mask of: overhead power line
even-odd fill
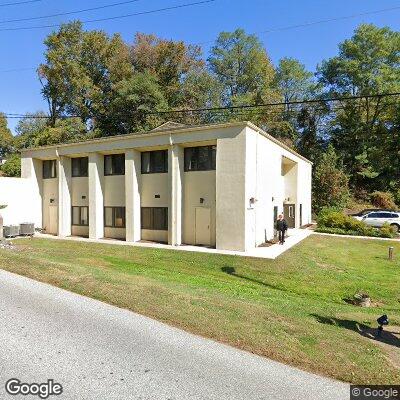
[[[192,109],[186,109],[162,111],[135,111],[130,114],[158,115],[177,114],[212,112],[217,112],[241,110],[247,110],[258,109],[267,107],[286,106],[291,105],[314,104],[321,103],[323,104],[344,101],[350,101],[364,99],[380,98],[400,96],[400,92],[395,92],[391,93],[386,93],[367,95],[349,96],[325,98],[312,99],[284,102],[275,102],[250,105],[244,105],[220,107],[216,107]],[[2,113],[8,118],[30,118],[45,119],[51,117],[47,115],[38,116],[19,113]],[[80,118],[80,115],[68,115],[66,116],[60,116],[60,118]]]
[[[133,3],[141,1],[142,0],[132,0],[128,1],[125,1],[106,5],[89,8],[72,11],[52,14],[34,17],[22,18],[18,19],[0,20],[0,24],[19,22],[23,22],[35,20],[45,19],[55,17],[71,15],[83,13],[87,12],[100,10],[104,9]]]
[[[84,20],[80,22],[83,24],[99,22],[122,19],[136,16],[145,15],[167,11],[185,8],[193,6],[206,4],[215,2],[218,0],[203,0],[198,2],[187,3],[175,6],[166,7],[153,10],[139,12],[110,17],[98,18],[96,19]],[[3,28],[0,29],[0,32],[5,31],[13,31],[28,30],[37,29],[52,28],[61,27],[64,23],[56,23],[58,24],[53,24],[37,26],[25,27]]]
[[[299,24],[276,28],[259,32],[257,32],[261,34],[277,32],[305,27],[326,23],[333,22],[350,19],[371,15],[392,11],[400,10],[400,6],[396,6],[398,7],[394,7],[377,10],[365,12],[344,16],[307,22]]]
[[[392,11],[400,10],[400,6],[396,6],[398,7],[394,7],[376,10],[359,13],[343,16],[330,18],[319,20],[301,23],[292,25],[279,27],[261,31],[253,32],[252,35],[274,33],[284,31],[317,25],[326,23],[333,22],[350,19],[371,15]],[[198,43],[199,45],[206,44],[214,42],[214,40],[207,41]]]
[[[255,105],[243,105],[223,107],[202,108],[198,109],[189,109],[162,111],[153,111],[146,113],[150,115],[157,114],[189,113],[202,112],[227,110],[246,109],[268,107],[283,106],[294,105],[309,104],[322,103],[362,99],[380,98],[387,97],[400,96],[400,92],[393,93],[389,93],[370,95],[348,96],[337,98],[315,99],[301,100],[297,101],[264,103]]]
[[[400,6],[396,7],[388,8],[366,12],[344,16],[333,18],[314,21],[297,24],[284,27],[280,27],[268,30],[253,32],[253,34],[264,34],[271,33],[288,30],[295,29],[331,22],[355,18],[357,17],[371,15],[391,11],[395,11],[400,9]],[[11,69],[0,71],[0,73],[18,72],[20,71],[35,70],[38,68],[31,67],[29,68],[19,68]],[[38,29],[42,27],[35,27],[31,28],[27,27],[22,27],[20,28],[9,28],[9,30],[34,29]],[[213,43],[214,39],[213,40],[207,41],[195,43],[199,45]],[[101,7],[111,7],[117,5],[124,4],[125,2],[120,3],[116,3],[111,5]],[[73,12],[70,13],[75,13],[87,11],[91,9],[82,10]],[[119,17],[110,17],[114,19],[117,18],[124,18],[129,16],[123,16]],[[46,16],[37,17],[31,18],[34,19],[45,18]],[[53,25],[51,26],[44,26],[47,27],[55,27],[61,25]],[[144,13],[157,12],[157,10],[146,12]],[[10,21],[0,21],[1,23],[12,22]],[[94,20],[85,22],[95,22]],[[0,29],[0,31],[6,30],[8,29]],[[96,9],[100,9],[97,7],[90,10]],[[33,0],[36,1],[42,1],[40,0]],[[141,15],[139,14],[133,14],[136,15]],[[133,0],[138,1],[140,0]]]
[[[17,2],[7,3],[1,4],[0,2],[0,7],[13,6],[26,4],[31,3],[35,3],[43,0],[27,0],[25,1],[21,1]]]

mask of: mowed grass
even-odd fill
[[[365,337],[358,331],[376,327],[376,318],[384,313],[388,314],[392,325],[400,325],[400,244],[394,242],[352,239],[313,235],[274,261],[268,260],[179,251],[42,239],[23,239],[15,241],[19,251],[0,250],[0,267],[7,270],[143,314],[195,333],[307,370],[342,380],[361,384],[374,383],[400,383],[400,342],[383,344]],[[360,308],[343,301],[358,292],[367,292],[375,303],[373,308]],[[395,261],[387,261],[388,245],[394,245]]]

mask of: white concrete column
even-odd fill
[[[91,153],[89,156],[89,238],[94,239],[104,238],[104,155],[97,153]]]
[[[246,251],[246,240],[247,234],[246,217],[247,209],[249,206],[249,199],[246,194],[246,133],[244,130],[240,135],[231,139],[217,139],[217,146],[216,175],[216,249],[223,250]]]
[[[169,148],[168,155],[168,183],[170,196],[169,198],[168,221],[168,243],[172,245],[181,245],[182,241],[182,207],[183,203],[182,198],[182,191],[184,167],[184,149],[178,145],[174,145]]]
[[[141,169],[141,153],[136,150],[127,150],[125,154],[125,187],[126,203],[126,242],[133,242],[141,240],[141,202],[140,191]]]
[[[57,162],[57,170],[59,175],[58,182],[58,236],[66,237],[71,235],[71,159],[68,157],[60,156]]]

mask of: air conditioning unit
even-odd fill
[[[4,226],[3,231],[4,237],[9,238],[14,238],[18,236],[19,236],[19,229],[20,229],[18,225],[12,225],[10,226]]]
[[[22,236],[33,236],[35,232],[35,228],[33,223],[21,223],[19,228],[19,234]]]

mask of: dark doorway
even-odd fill
[[[284,204],[284,217],[287,222],[289,228],[294,228],[295,226],[295,204]]]
[[[276,223],[278,216],[278,207],[276,206],[274,206],[273,213],[273,220],[274,234],[274,238],[278,237],[277,236]]]
[[[300,204],[299,207],[299,226],[301,227],[303,226],[303,222],[302,215],[303,214],[302,209],[302,204]]]

